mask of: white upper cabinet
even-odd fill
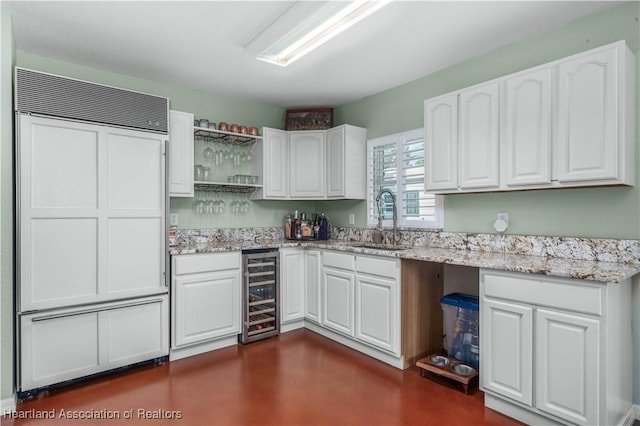
[[[286,131],[267,128],[263,128],[263,188],[256,193],[255,199],[278,199],[282,200],[297,199],[317,200],[328,199],[366,199],[366,129],[349,125],[343,125],[328,130],[306,131]]]
[[[263,198],[268,199],[286,199],[288,195],[289,158],[288,153],[288,135],[286,131],[268,128],[263,128],[263,183],[264,187],[263,192]]]
[[[290,162],[289,164],[291,172],[289,176],[290,194],[290,198],[324,198],[324,180],[325,135],[325,131],[298,131],[289,133]]]
[[[169,111],[169,118],[169,194],[173,197],[193,197],[194,193],[194,174],[193,170],[194,166],[194,135],[193,131],[194,115],[190,113],[175,111]]]
[[[457,148],[458,134],[458,94],[451,94],[426,101],[424,105],[425,133],[425,150],[427,167],[425,171],[426,190],[457,190],[458,154]]]
[[[498,164],[499,146],[499,131],[498,82],[471,88],[460,92],[459,97],[459,183],[460,189],[485,188],[496,188],[499,184],[499,168]]]
[[[472,87],[461,91],[425,101],[425,148],[426,152],[425,171],[425,187],[427,191],[446,193],[479,189],[496,189],[499,184],[499,86],[497,82]]]
[[[507,78],[504,84],[505,89],[504,100],[504,132],[502,136],[505,149],[505,158],[506,186],[513,187],[531,185],[545,185],[551,183],[551,120],[552,116],[551,103],[551,68],[545,67]]]
[[[425,190],[432,193],[476,192],[606,185],[635,185],[634,161],[635,99],[635,59],[623,40],[602,47],[425,101]]]
[[[326,198],[366,199],[366,129],[349,125],[343,125],[326,131],[326,148],[327,152],[326,159]]]
[[[633,71],[633,58],[623,42],[561,61],[558,67],[558,106],[557,149],[558,181],[563,182],[600,181],[633,185],[633,128],[629,123],[633,123],[634,107],[634,94],[633,77],[627,77]]]

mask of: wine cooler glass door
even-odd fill
[[[268,253],[244,254],[245,277],[244,300],[245,305],[244,314],[244,326],[242,338],[243,343],[270,337],[279,333],[279,316],[278,253],[273,251]]]

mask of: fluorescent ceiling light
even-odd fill
[[[379,9],[392,0],[358,0],[356,1],[331,1],[324,3],[300,1],[296,3],[259,35],[245,46],[246,50],[255,55],[260,60],[282,66],[286,66],[313,50],[343,31]]]

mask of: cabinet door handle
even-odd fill
[[[36,317],[32,318],[32,322],[37,322],[68,317],[93,313],[113,310],[132,307],[147,305],[162,302],[162,299],[147,300],[149,301],[138,302],[121,305],[107,307],[96,309],[89,309],[85,310],[66,313],[58,314],[53,314],[40,317]]]

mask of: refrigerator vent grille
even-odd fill
[[[29,113],[98,123],[164,133],[168,133],[168,99],[165,98],[126,90],[16,67],[16,110],[21,113]]]

